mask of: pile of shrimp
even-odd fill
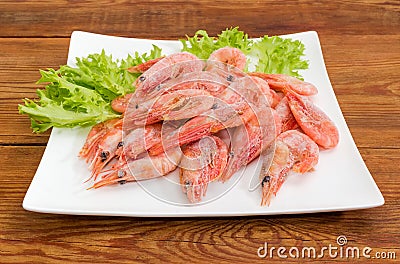
[[[264,153],[269,153],[269,163],[264,165],[260,175],[261,195],[261,206],[268,205],[284,183],[290,171],[302,174],[311,170],[318,162],[320,150],[332,148],[338,144],[339,138],[338,129],[328,116],[312,102],[311,97],[319,92],[314,85],[284,74],[268,74],[256,72],[244,73],[246,65],[246,57],[240,50],[230,47],[224,47],[213,52],[207,61],[201,60],[191,53],[182,52],[159,58],[128,69],[128,71],[142,74],[134,83],[136,92],[112,100],[112,108],[116,111],[122,113],[122,117],[95,125],[88,134],[87,139],[79,154],[89,164],[92,174],[89,180],[94,180],[93,189],[108,185],[146,180],[164,176],[179,168],[180,183],[183,192],[191,203],[199,203],[206,194],[207,186],[214,181],[227,182],[239,170]]]

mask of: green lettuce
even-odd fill
[[[33,132],[40,133],[45,131],[52,127],[63,127],[90,126],[103,121],[121,116],[112,110],[110,103],[115,97],[134,92],[133,83],[139,75],[130,73],[125,69],[131,67],[161,56],[161,49],[154,45],[150,53],[140,54],[137,52],[120,61],[118,60],[113,60],[111,55],[106,55],[104,50],[99,54],[91,54],[84,58],[77,58],[76,68],[65,65],[61,66],[58,70],[51,69],[45,70],[40,70],[41,77],[37,83],[46,83],[45,88],[37,90],[38,100],[23,99],[24,103],[18,106],[20,114],[27,114],[31,120],[31,125]]]
[[[48,82],[44,90],[38,89],[37,92],[39,100],[35,101],[28,99],[24,99],[24,105],[19,105],[19,109],[20,113],[29,115],[31,119],[31,124],[33,131],[38,133],[43,132],[52,127],[68,127],[93,125],[108,119],[119,117],[111,108],[110,103],[105,100],[97,91],[81,86],[69,81],[65,78],[61,77],[59,72],[52,69],[45,71],[40,71],[42,76],[38,83]]]
[[[308,69],[308,61],[302,59],[305,48],[303,43],[297,40],[286,39],[276,36],[271,37],[265,36],[262,39],[253,43],[250,53],[256,58],[255,66],[256,72],[287,74],[301,79],[301,75],[299,74],[298,70]]]
[[[304,44],[299,41],[290,39],[286,39],[276,36],[264,36],[260,39],[256,40],[249,39],[247,34],[235,27],[223,31],[216,37],[210,37],[205,30],[198,30],[193,37],[185,36],[188,38],[179,40],[183,45],[182,50],[192,53],[202,59],[207,59],[212,52],[222,47],[229,46],[240,49],[247,57],[247,64],[255,63],[255,71],[267,73],[282,73],[302,79],[298,71],[304,69],[308,69],[308,62],[303,59],[305,49]]]
[[[213,51],[226,46],[229,46],[237,48],[241,50],[246,54],[250,52],[252,41],[248,39],[248,35],[243,32],[238,30],[239,27],[231,28],[221,32],[217,37],[209,37],[208,33],[204,30],[198,30],[193,37],[186,36],[188,39],[179,39],[183,46],[182,51],[186,51],[194,54],[201,59],[207,59]]]

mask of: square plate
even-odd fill
[[[340,135],[340,142],[334,149],[321,151],[319,162],[313,171],[302,175],[290,174],[277,196],[272,201],[270,207],[260,207],[261,192],[259,188],[253,192],[249,191],[250,178],[257,168],[257,161],[251,164],[230,191],[210,202],[194,206],[181,206],[164,202],[151,195],[138,185],[133,183],[122,186],[109,186],[94,190],[85,190],[91,184],[83,182],[90,174],[85,163],[77,157],[89,130],[88,128],[65,129],[54,128],[39,166],[25,197],[23,207],[27,210],[39,212],[65,214],[156,217],[169,216],[173,217],[196,216],[225,216],[290,214],[350,210],[374,207],[384,204],[384,199],[361,157],[354,142],[338,104],[325,67],[317,32],[305,32],[285,36],[303,42],[306,48],[305,57],[310,63],[309,69],[302,72],[305,80],[314,84],[319,90],[319,94],[313,97],[313,101],[328,114],[338,127]],[[75,66],[75,58],[86,56],[91,53],[99,53],[103,49],[114,58],[125,58],[129,52],[137,51],[141,53],[151,50],[151,45],[155,44],[162,48],[164,54],[179,52],[181,45],[178,41],[150,40],[107,36],[83,32],[72,32],[67,65]],[[186,198],[178,186],[163,189],[161,179],[153,179],[147,184],[160,186],[164,194],[184,202]],[[223,184],[218,182],[209,185],[207,196],[213,196]]]

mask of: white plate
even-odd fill
[[[39,166],[25,197],[23,207],[27,210],[38,212],[68,214],[156,217],[167,216],[179,217],[188,216],[224,216],[290,214],[360,209],[378,206],[384,204],[384,199],[362,159],[358,151],[343,117],[327,74],[317,33],[313,32],[304,32],[286,36],[302,41],[306,48],[306,58],[310,63],[310,68],[302,73],[306,81],[311,82],[319,88],[319,94],[315,96],[314,102],[330,116],[339,129],[340,141],[335,149],[320,152],[320,160],[314,171],[301,175],[291,174],[269,207],[260,207],[260,188],[252,192],[248,191],[250,178],[255,165],[251,165],[246,173],[232,189],[220,198],[205,204],[194,206],[182,206],[166,203],[150,195],[138,185],[133,183],[120,186],[111,186],[93,190],[85,190],[90,185],[82,183],[89,175],[87,165],[76,156],[84,142],[89,129],[53,129],[46,149]],[[83,32],[72,32],[67,65],[74,65],[76,57],[86,56],[91,53],[99,53],[103,49],[115,58],[123,58],[132,51],[145,52],[151,50],[151,44],[155,44],[162,48],[164,54],[179,52],[181,45],[178,41],[148,40],[107,36]],[[179,188],[164,190],[176,199],[180,199],[184,202],[186,198]],[[212,196],[222,184],[217,182],[209,185],[208,193]]]

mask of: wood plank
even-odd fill
[[[205,0],[201,1],[180,1],[164,0],[136,1],[112,1],[108,0],[96,1],[52,1],[51,5],[46,1],[6,1],[0,2],[0,36],[4,37],[25,36],[68,37],[74,29],[116,35],[147,38],[159,38],[182,37],[186,34],[193,34],[198,28],[205,28],[214,34],[227,27],[239,25],[252,36],[263,34],[280,34],[304,31],[312,29],[328,34],[364,34],[372,31],[378,34],[397,34],[399,22],[399,8],[395,1],[344,1],[318,2],[310,0],[294,1],[264,1],[260,2],[248,0],[235,1],[235,4],[228,4],[224,1]],[[234,15],[239,11],[241,16]]]
[[[162,218],[158,219],[144,218],[71,216],[43,214],[24,211],[21,206],[23,198],[45,147],[12,147],[0,147],[0,167],[8,173],[7,177],[0,177],[0,249],[3,264],[28,257],[32,261],[44,262],[55,261],[109,262],[148,261],[152,262],[170,260],[174,262],[188,261],[201,262],[213,260],[223,263],[257,261],[257,248],[268,242],[270,246],[300,247],[313,246],[317,248],[331,244],[335,247],[337,235],[346,235],[349,246],[370,246],[374,251],[395,249],[394,241],[400,240],[398,225],[400,218],[400,192],[397,186],[397,173],[400,154],[398,150],[384,149],[360,149],[363,156],[386,200],[386,205],[371,209],[345,212],[257,217],[207,218]],[[18,158],[18,163],[13,162]]]
[[[0,126],[0,144],[46,144],[49,136],[49,132],[42,134],[33,134],[30,128],[30,122],[27,117],[18,114],[18,104],[22,103],[22,98],[37,98],[35,90],[44,86],[35,84],[40,77],[39,69],[53,68],[57,68],[61,65],[66,63],[69,43],[69,39],[61,38],[56,39],[46,38],[17,39],[13,38],[9,39],[0,39],[0,50],[5,51],[0,53],[0,122],[2,122],[2,126]]]

